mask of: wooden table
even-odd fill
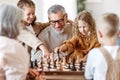
[[[84,71],[45,71],[46,79],[49,80],[85,80],[84,75]]]

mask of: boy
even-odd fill
[[[108,80],[108,75],[109,77],[111,76],[107,74],[110,74],[108,73],[110,69],[111,68],[112,70],[111,65],[109,65],[108,61],[110,58],[105,58],[107,57],[111,57],[111,60],[113,60],[114,61],[119,55],[117,51],[118,51],[119,47],[120,46],[116,45],[116,40],[119,24],[119,19],[117,15],[113,13],[107,13],[103,15],[100,19],[97,24],[97,33],[98,39],[102,46],[102,51],[101,48],[95,48],[93,49],[89,52],[87,61],[85,71],[85,78],[90,80],[94,79],[92,80]],[[106,51],[107,56],[103,55],[105,54]],[[115,80],[115,78],[111,79],[114,80]],[[113,73],[116,74],[116,73],[117,72]],[[118,59],[120,60],[119,57]],[[118,70],[119,72],[119,67]],[[119,77],[118,75],[117,77]]]

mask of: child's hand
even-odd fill
[[[68,47],[67,48],[66,44],[64,44],[60,46],[59,49],[60,52],[64,52],[67,51]]]
[[[87,56],[88,55],[84,56],[85,57],[79,60],[85,62],[87,61]]]

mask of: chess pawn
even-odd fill
[[[68,65],[68,69],[71,69],[70,64],[69,62]]]
[[[77,54],[76,64],[79,64],[80,60],[79,54],[78,56]]]
[[[39,68],[43,69],[42,68],[43,60],[43,57],[40,57]]]
[[[46,80],[46,75],[44,71],[44,67],[43,63],[41,64],[42,70],[42,71],[39,77],[39,80]]]
[[[35,60],[34,63],[34,68],[37,69],[38,67],[37,60]]]
[[[58,70],[62,71],[63,70],[61,60],[58,65],[59,65],[58,68]]]
[[[40,57],[40,62],[43,63],[43,57]]]
[[[79,63],[79,70],[84,70],[82,69],[83,65],[83,61],[82,61],[80,62]]]
[[[66,66],[66,57],[63,57],[63,66]]]
[[[47,68],[50,69],[51,67],[50,60],[47,59]]]
[[[71,64],[72,64],[72,59],[70,57],[68,62]]]
[[[75,57],[72,62],[72,71],[76,71],[75,61]]]
[[[54,68],[54,53],[51,53],[51,67]]]
[[[32,61],[29,63],[31,64],[30,67],[33,68],[34,68],[34,62]]]
[[[59,66],[60,60],[60,58],[58,58],[56,62],[56,66]]]

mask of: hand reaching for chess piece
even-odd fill
[[[68,55],[74,52],[74,46],[73,45],[70,41],[66,41],[62,43],[60,47],[56,48],[56,51],[60,53],[63,53]]]
[[[60,46],[59,49],[60,52],[67,52],[65,51],[69,48],[65,45],[67,44],[64,44]]]
[[[83,57],[85,58],[80,59],[80,63],[82,61],[85,63],[87,59],[87,55],[85,56]]]
[[[56,52],[54,53],[65,52],[67,50],[67,46],[65,44],[63,45],[59,46],[61,47],[56,47],[54,51]]]

